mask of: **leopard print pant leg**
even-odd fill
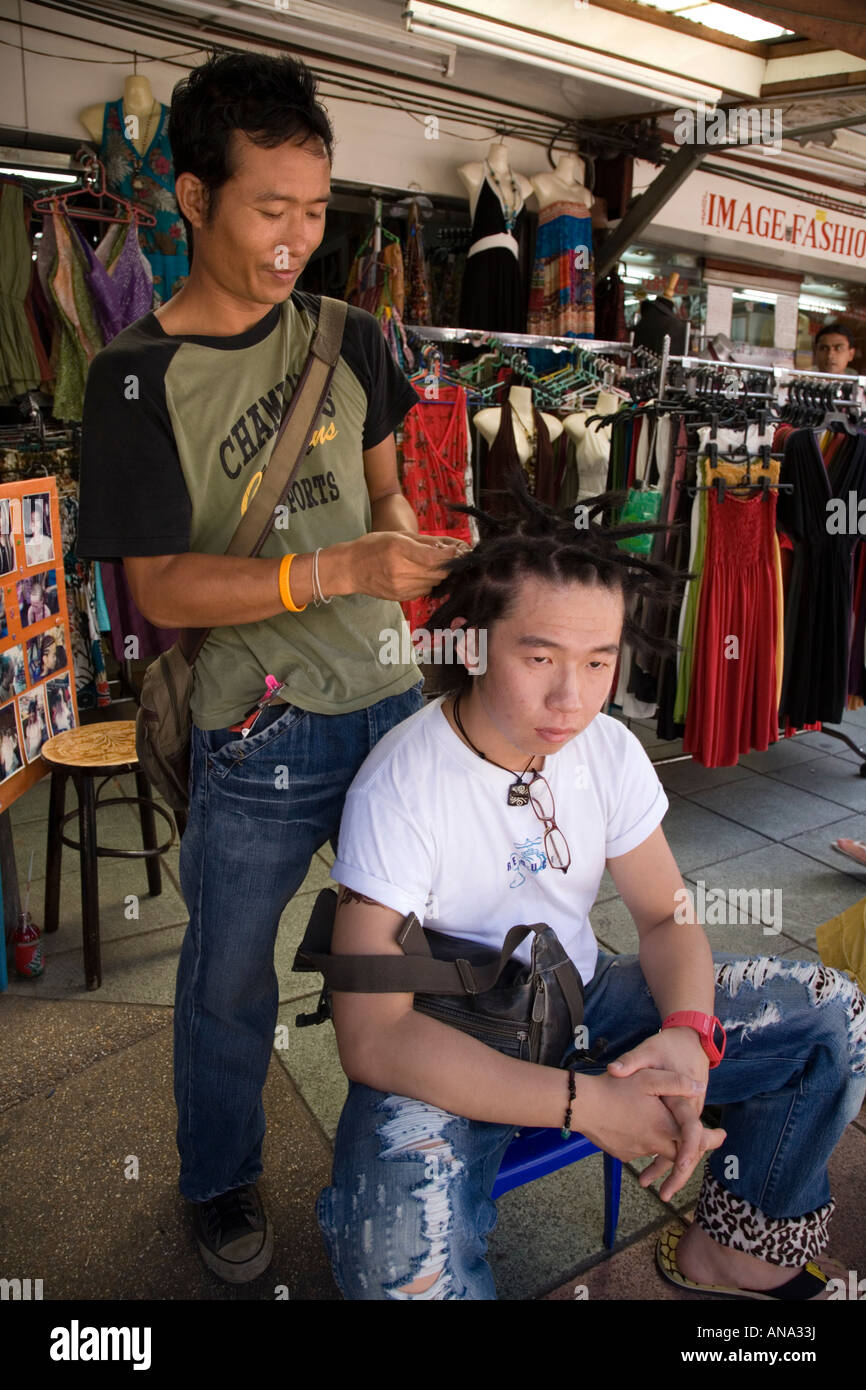
[[[822,1253],[828,1242],[827,1226],[835,1206],[833,1200],[813,1211],[794,1218],[770,1218],[748,1200],[733,1195],[716,1180],[707,1165],[694,1218],[697,1224],[717,1243],[763,1259],[772,1264],[790,1268],[799,1268]]]

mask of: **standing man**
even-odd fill
[[[857,374],[850,365],[855,355],[856,350],[850,331],[840,323],[831,323],[822,327],[816,335],[814,354],[816,371],[832,374]]]
[[[346,787],[378,738],[421,706],[419,670],[413,663],[383,665],[378,658],[381,629],[402,627],[401,601],[429,593],[462,543],[418,536],[415,516],[400,490],[393,433],[418,397],[389,354],[374,316],[350,306],[339,363],[286,506],[256,559],[223,554],[270,458],[279,422],[304,365],[318,318],[320,297],[295,290],[298,277],[324,235],[334,136],[310,70],[294,59],[247,53],[213,58],[176,86],[169,115],[177,198],[194,246],[190,278],[174,298],[119,334],[91,365],[85,401],[78,554],[89,558],[122,558],[135,603],[156,626],[214,628],[194,667],[189,819],[181,844],[180,875],[190,918],[179,961],[175,1015],[175,1077],[182,1192],[193,1204],[193,1225],[206,1265],[231,1283],[259,1276],[272,1259],[273,1232],[258,1191],[265,1120],[261,1096],[271,1054],[279,1001],[273,946],[281,914],[306,877],[313,854],[338,830]],[[265,708],[245,738],[239,728],[263,694],[268,673],[284,683],[284,699]],[[293,553],[285,603],[280,561]]]

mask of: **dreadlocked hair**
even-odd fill
[[[678,650],[676,639],[649,633],[633,615],[641,600],[666,606],[677,599],[688,576],[662,562],[621,548],[620,543],[639,535],[674,532],[683,528],[651,522],[615,523],[627,499],[625,492],[607,492],[580,502],[579,509],[557,511],[530,495],[522,469],[508,475],[505,489],[495,495],[497,515],[470,505],[452,504],[452,510],[476,518],[481,538],[475,547],[447,563],[448,577],[434,588],[430,597],[443,600],[428,622],[438,630],[448,629],[455,618],[465,619],[465,627],[487,629],[506,614],[513,603],[519,580],[528,575],[560,584],[574,582],[623,592],[625,612],[622,639],[643,655],[671,656]],[[445,694],[469,690],[473,679],[460,661],[450,666],[427,668],[428,682]]]

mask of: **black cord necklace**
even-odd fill
[[[484,761],[490,761],[493,765],[510,772],[516,780],[508,787],[507,804],[514,807],[526,806],[529,802],[530,784],[523,781],[536,754],[532,755],[522,773],[516,772],[500,764],[496,763],[475,746],[464,728],[459,712],[460,695],[455,698],[453,709],[454,720],[463,737],[475,753]]]

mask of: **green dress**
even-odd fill
[[[86,265],[78,237],[65,217],[54,215],[56,255],[49,277],[49,286],[59,327],[55,343],[55,366],[56,378],[53,414],[60,421],[81,421],[85,384],[90,360],[104,345],[85,277]]]
[[[40,385],[41,375],[25,306],[32,270],[31,246],[24,218],[23,190],[20,186],[7,182],[0,184],[0,401],[7,402]]]

